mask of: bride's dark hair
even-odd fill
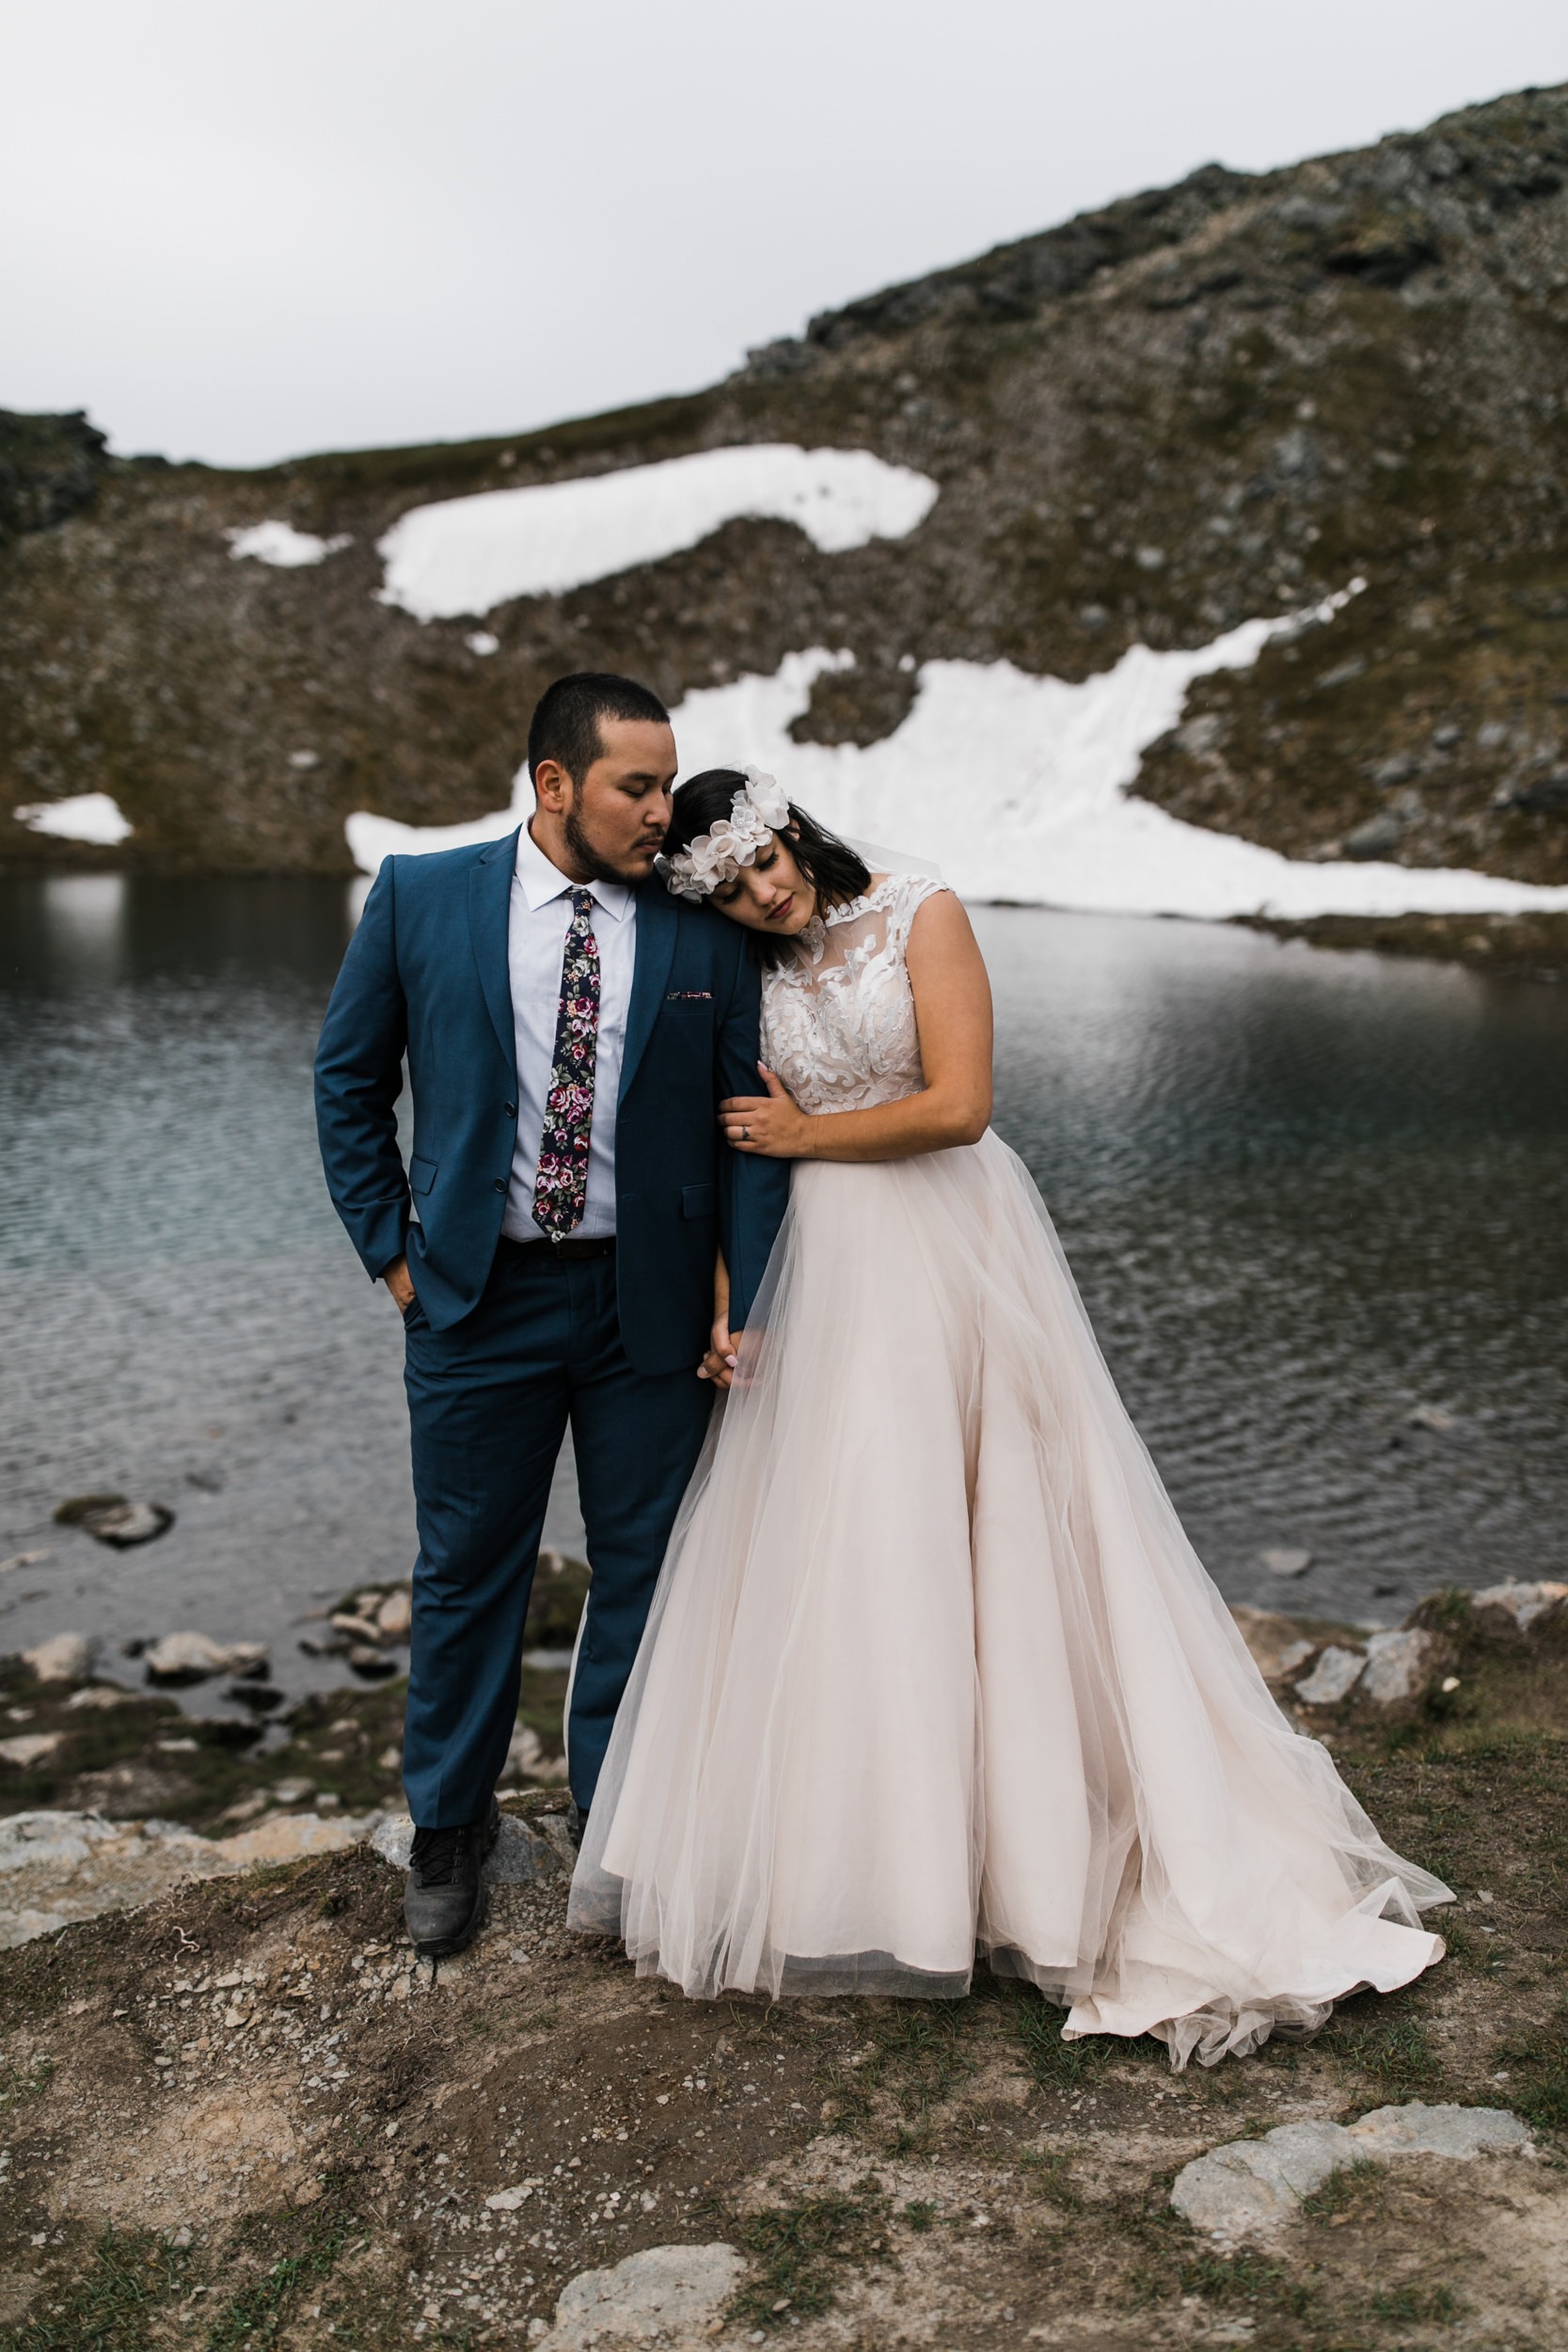
[[[818,910],[853,899],[865,891],[872,877],[863,858],[790,801],[789,815],[790,848],[798,867],[816,892]],[[736,795],[745,788],[747,778],[741,771],[720,769],[702,772],[679,787],[673,794],[672,821],[663,844],[663,855],[673,856],[731,815]],[[748,943],[755,960],[766,964],[781,960],[790,942],[752,930]]]

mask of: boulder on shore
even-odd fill
[[[226,1674],[239,1677],[264,1676],[269,1661],[265,1645],[242,1643],[225,1646],[196,1630],[184,1630],[166,1635],[142,1654],[150,1679],[166,1685],[186,1684]]]

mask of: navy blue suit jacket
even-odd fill
[[[483,1293],[501,1230],[515,1136],[517,1089],[508,954],[509,908],[517,834],[486,845],[383,862],[332,993],[315,1064],[318,1130],[328,1192],[372,1279],[403,1254],[431,1327],[445,1329],[471,1311]],[[673,898],[657,879],[638,890],[635,968],[622,1067],[615,1136],[617,1281],[621,1332],[633,1367],[650,1375],[696,1365],[708,1343],[715,1248],[721,1245],[732,1279],[732,1326],[742,1328],[787,1202],[788,1163],[734,1153],[719,1138],[715,1108],[723,1096],[756,1093],[760,987],[740,926]],[[406,1175],[394,1120],[406,1054],[415,1117]]]

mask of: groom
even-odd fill
[[[587,1813],[675,1513],[703,1442],[714,1391],[696,1375],[713,1326],[716,1250],[730,1268],[732,1328],[742,1327],[785,1205],[788,1164],[720,1151],[719,1100],[755,1090],[760,987],[743,930],[670,895],[652,868],[669,821],[677,755],[667,710],[633,680],[589,672],[555,681],[534,710],[527,748],[536,803],[531,821],[503,841],[383,862],[332,995],[315,1064],[318,1127],[328,1190],[364,1264],[403,1311],[419,1537],[403,1773],[416,1830],[404,1910],[415,1948],[431,1957],[461,1950],[483,1921],[482,1867],[499,1827],[494,1790],[515,1726],[524,1626],[555,1459],[570,1422],[593,1580],[570,1695],[566,1753],[578,1816]],[[413,1132],[405,1174],[394,1112],[407,1057]]]

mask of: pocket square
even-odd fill
[[[712,1002],[712,992],[705,990],[693,991],[671,992],[666,997],[665,1002]]]

